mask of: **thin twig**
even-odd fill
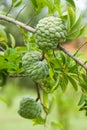
[[[40,98],[40,96],[39,85],[36,81],[35,84],[36,84],[37,96],[36,100],[37,102]]]
[[[31,22],[35,15],[34,14],[31,16],[32,17],[28,19],[26,23],[27,26],[30,22]]]
[[[21,22],[16,20],[13,18],[11,18],[7,16],[0,14],[0,19],[4,20],[8,22],[10,22],[20,26],[25,29],[33,33],[35,32],[35,29],[29,26],[28,26],[25,24]]]
[[[87,62],[86,60],[84,63],[85,65]]]
[[[4,52],[6,50],[4,48],[0,47],[0,50]]]
[[[87,70],[86,72],[86,86],[87,84]]]
[[[42,56],[40,60],[43,61],[45,58],[45,53],[43,51]]]
[[[6,16],[9,14],[13,7],[13,3],[12,3],[8,11],[7,10]]]
[[[57,45],[59,46],[57,47],[70,57],[81,66],[87,71],[87,66],[80,60],[74,56],[72,55],[74,54],[72,54],[62,46],[61,45]]]
[[[19,16],[22,11],[23,11],[26,6],[26,3],[19,11],[16,16],[15,19],[16,20]]]
[[[83,46],[87,44],[87,42],[86,42],[82,44],[76,51],[73,56],[77,56],[76,55]]]
[[[76,70],[78,78],[79,83],[80,81],[80,80],[78,68],[78,63],[76,61]]]
[[[13,77],[11,78],[18,77],[27,77],[29,75],[23,74],[9,74],[9,77]]]

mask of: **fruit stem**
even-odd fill
[[[37,96],[36,100],[37,102],[40,98],[39,84],[37,82],[35,82],[36,86]]]
[[[41,61],[45,59],[45,53],[43,52],[42,54]]]

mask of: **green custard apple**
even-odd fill
[[[35,31],[35,36],[36,42],[40,49],[45,49],[43,50],[50,49],[55,49],[60,42],[65,40],[66,39],[67,31],[66,27],[64,23],[61,18],[56,17],[52,16],[48,16],[50,17],[46,17],[40,20],[37,25]]]
[[[36,100],[31,97],[27,96],[25,97],[23,97],[20,102],[19,110],[18,111],[19,115],[25,118],[30,119],[34,119],[40,116],[41,114],[42,107],[40,103],[35,101]]]
[[[44,79],[48,74],[49,76],[49,70],[48,65],[45,59],[42,60],[42,56],[40,52],[36,51],[33,51],[29,52],[25,53],[25,54],[22,59],[22,64],[26,74],[29,75],[29,76],[32,80],[37,81]]]

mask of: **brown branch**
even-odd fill
[[[18,25],[27,30],[33,33],[35,32],[35,29],[29,26],[28,26],[25,24],[19,21],[18,21],[13,18],[11,18],[7,16],[0,14],[0,19],[2,20],[6,20],[4,21],[10,22],[14,24]]]
[[[82,47],[86,44],[87,44],[87,42],[86,42],[82,44],[76,51],[73,56],[77,56],[76,55]]]
[[[26,25],[27,25],[12,18],[11,18],[7,16],[4,16],[4,15],[0,14],[0,19],[7,21],[7,22],[10,22],[20,26],[28,31],[32,32],[32,33],[35,33],[35,29],[31,27]],[[62,50],[66,54],[74,60],[77,63],[81,66],[87,71],[87,66],[83,62],[74,56],[75,54],[74,55],[70,53],[69,51],[66,50],[63,46],[60,45],[58,45],[58,49]],[[15,77],[20,77],[21,75],[17,75]],[[22,75],[23,77],[25,77],[25,75]],[[81,47],[79,49],[81,48]],[[85,43],[84,44],[85,44]],[[14,77],[14,76],[13,76]]]
[[[81,66],[87,71],[87,67],[82,61],[77,58],[67,50],[62,46],[61,45],[57,45],[59,46],[57,47],[70,57],[77,63]]]

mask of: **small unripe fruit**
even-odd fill
[[[22,60],[22,64],[26,74],[29,75],[32,80],[37,81],[44,79],[49,73],[49,71],[47,63],[45,59],[42,60],[42,58],[41,60],[42,56],[40,52],[34,51],[30,51],[32,52],[28,52],[23,56]]]
[[[22,98],[20,102],[20,106],[18,111],[19,115],[25,118],[30,119],[34,119],[40,116],[41,115],[41,111],[42,107],[40,103],[36,102],[32,97],[27,97],[29,96]]]

